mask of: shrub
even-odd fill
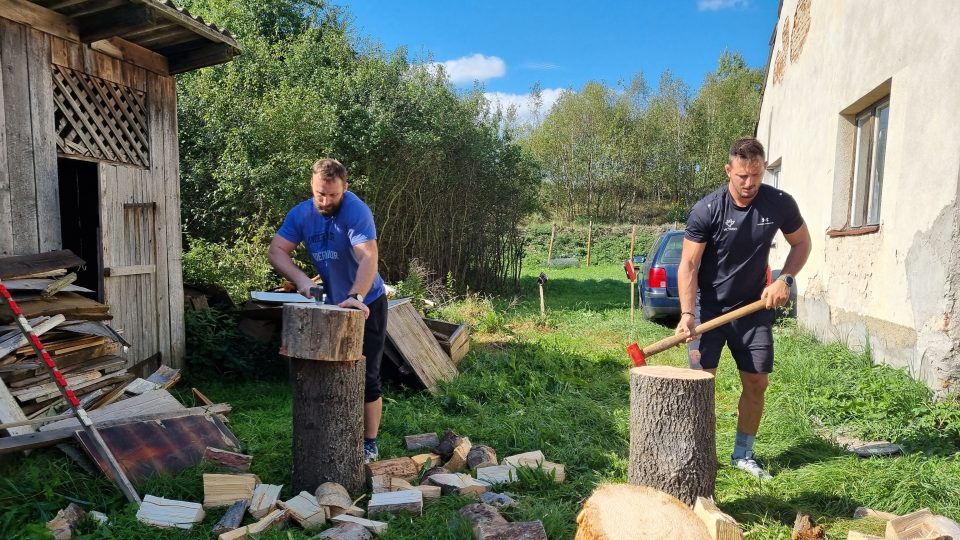
[[[216,308],[185,311],[186,356],[186,375],[191,379],[245,380],[278,376],[284,372],[283,363],[278,357],[279,338],[270,343],[258,342],[239,331],[236,315]]]
[[[227,290],[234,302],[241,303],[249,298],[249,291],[271,288],[278,281],[267,259],[267,251],[272,232],[263,231],[249,238],[240,238],[232,243],[217,243],[198,238],[188,238],[189,249],[183,254],[184,283],[199,285],[220,285]]]

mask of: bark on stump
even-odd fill
[[[714,378],[709,372],[663,366],[644,366],[631,369],[630,377],[631,393],[631,418],[628,480],[630,484],[649,486],[663,491],[692,506],[699,495],[708,498],[714,495],[717,465],[716,454],[715,397]]]
[[[365,375],[365,360],[362,355],[362,343],[364,320],[361,311],[325,305],[301,304],[288,304],[283,306],[283,327],[281,353],[289,358],[293,403],[293,467],[292,484],[293,492],[306,491],[312,493],[324,482],[337,482],[353,494],[364,490],[363,455],[363,399]]]
[[[645,486],[618,484],[608,484],[600,487],[588,498],[577,518],[578,528],[574,540],[620,540],[656,538],[694,540],[711,540],[711,536],[703,522],[680,500],[661,491]]]

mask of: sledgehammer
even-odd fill
[[[636,367],[645,365],[648,357],[684,343],[688,336],[680,334],[667,337],[642,349],[635,343],[630,344],[626,349]],[[695,327],[695,334],[700,335],[734,320],[766,308],[766,299],[761,299],[752,303],[712,319]]]

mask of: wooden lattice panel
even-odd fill
[[[145,93],[118,84],[58,65],[53,65],[54,100],[56,105],[55,116],[58,150],[65,155],[74,155],[145,167],[149,166],[148,132],[145,103]]]

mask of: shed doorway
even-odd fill
[[[69,249],[86,262],[86,266],[77,271],[77,279],[75,284],[95,291],[95,299],[100,302],[104,301],[102,274],[100,207],[99,201],[100,185],[97,163],[67,158],[58,158],[60,221],[63,249]]]

